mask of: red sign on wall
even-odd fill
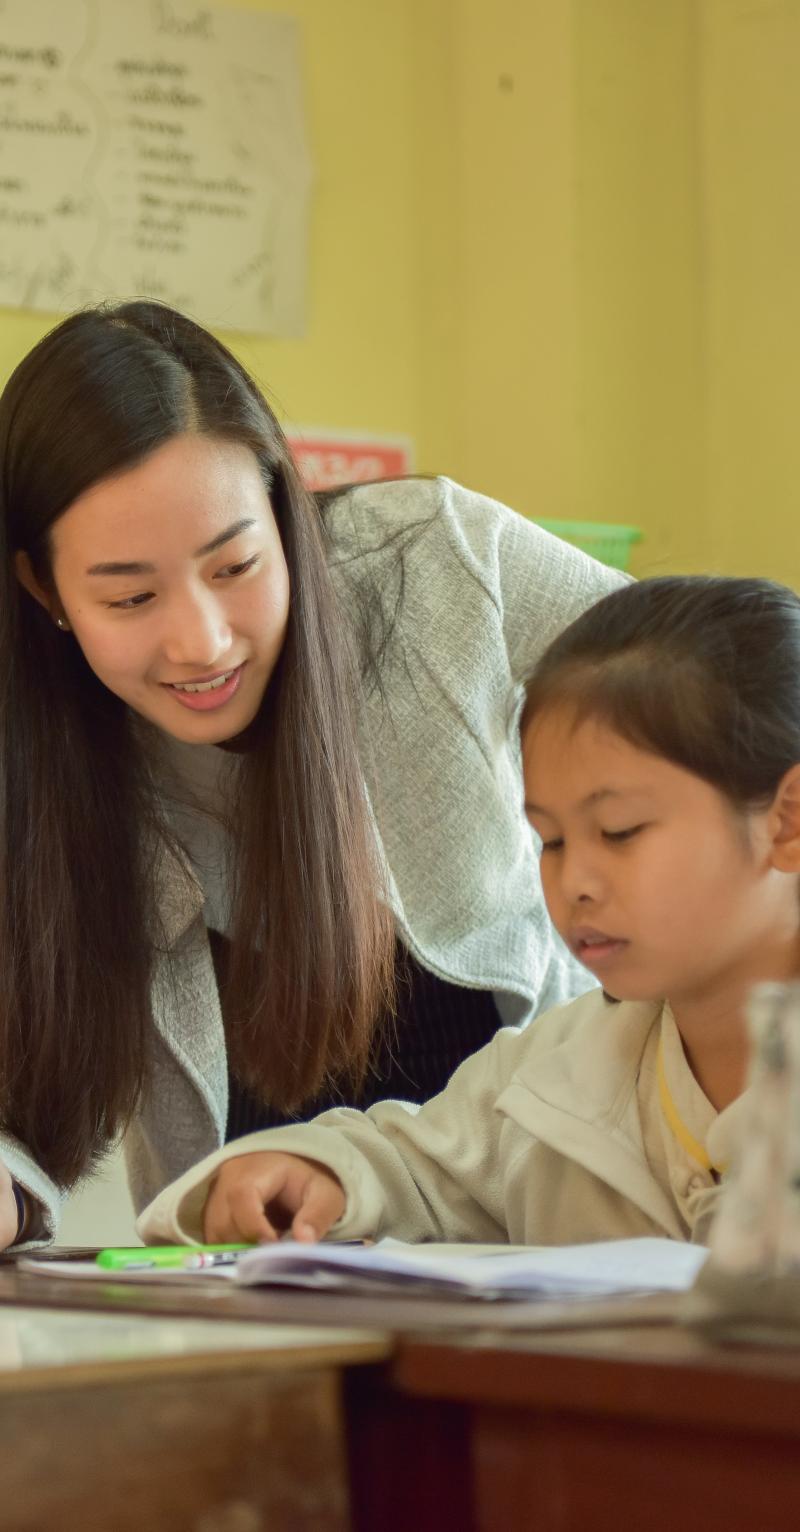
[[[304,482],[309,489],[316,490],[343,484],[399,477],[413,471],[411,442],[407,438],[362,436],[309,430],[287,436]]]

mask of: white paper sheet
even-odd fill
[[[297,336],[304,328],[310,170],[301,95],[297,22],[293,18],[181,0],[3,0],[0,4],[0,304],[62,312],[90,302],[141,295],[163,300],[218,328]]]
[[[364,1247],[331,1244],[305,1245],[288,1242],[258,1247],[239,1258],[235,1268],[235,1281],[249,1285],[274,1284],[344,1291],[388,1291],[490,1299],[573,1298],[601,1297],[648,1292],[680,1292],[689,1288],[707,1256],[705,1248],[659,1239],[637,1239],[560,1247],[477,1247],[465,1245],[413,1246],[389,1239]]]

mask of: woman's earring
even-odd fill
[[[56,624],[59,629],[63,631],[70,631],[67,623],[65,619],[58,617],[56,620]]]

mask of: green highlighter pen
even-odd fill
[[[146,1246],[102,1249],[96,1256],[96,1264],[106,1270],[173,1268],[179,1269],[199,1255],[225,1253],[233,1254],[252,1248],[249,1244]]]

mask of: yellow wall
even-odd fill
[[[635,567],[644,574],[669,568],[772,575],[800,587],[800,544],[797,527],[800,440],[794,420],[800,375],[800,218],[796,147],[800,133],[800,3],[796,0],[671,0],[666,4],[644,4],[639,0],[581,0],[575,5],[579,78],[581,325],[584,414],[582,507],[591,514],[636,521],[648,532]]]
[[[768,574],[800,586],[800,540],[797,533],[800,436],[794,421],[800,369],[800,211],[796,164],[800,127],[800,0],[504,0],[489,9],[477,0],[459,0],[454,41],[459,230],[465,247],[458,276],[458,367],[442,441],[449,470],[535,514],[633,522],[647,533],[633,566],[641,574],[700,569]],[[435,449],[439,422],[431,411],[428,440]]]
[[[703,415],[703,294],[699,216],[698,98],[700,93],[696,0],[667,0],[667,4],[625,0],[577,0],[575,45],[578,161],[576,169],[581,357],[580,510],[586,517],[628,522],[646,529],[646,541],[637,553],[636,566],[640,573],[706,567],[710,554],[704,510]]]
[[[449,99],[447,109],[448,153],[444,165],[426,165],[428,199],[441,198],[449,226],[435,229],[444,246],[427,254],[428,303],[447,316],[448,351],[426,339],[427,396],[421,458],[426,467],[444,466],[448,472],[533,514],[568,516],[574,506],[579,471],[575,212],[573,131],[574,103],[571,6],[546,0],[496,0],[490,9],[482,0],[457,0],[451,7]]]
[[[800,3],[796,0],[705,0],[702,45],[704,64],[703,177],[706,256],[705,279],[709,400],[707,428],[710,542],[727,572],[766,572],[800,587],[800,432],[797,425],[800,394],[800,182],[798,178],[798,144],[800,140]]]
[[[793,418],[800,361],[800,197],[796,189],[796,145],[800,138],[800,0],[493,0],[249,0],[253,8],[293,13],[302,23],[311,145],[316,164],[308,335],[299,341],[227,336],[289,421],[408,434],[417,441],[417,466],[461,478],[533,514],[635,522],[647,533],[634,567],[641,573],[708,568],[769,573],[800,585],[800,548],[794,528],[800,449]],[[0,327],[0,375],[48,326],[43,316],[5,312]]]

